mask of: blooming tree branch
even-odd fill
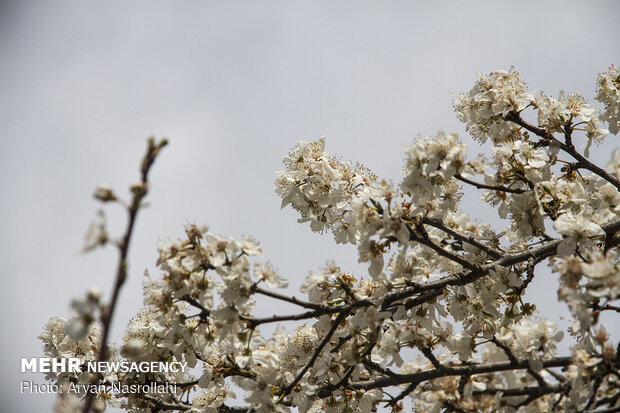
[[[142,204],[142,201],[148,192],[148,173],[156,158],[163,147],[167,145],[167,140],[163,139],[157,143],[154,138],[149,138],[146,153],[142,160],[140,169],[141,175],[140,181],[131,186],[132,200],[127,210],[128,216],[127,228],[124,235],[118,244],[119,254],[119,259],[117,267],[115,281],[110,302],[103,310],[101,316],[102,327],[101,340],[98,352],[97,361],[104,361],[108,356],[107,347],[107,343],[113,315],[115,310],[120,290],[126,279],[128,263],[127,260],[130,242],[138,212]],[[85,398],[84,402],[83,413],[89,413],[94,399],[94,393],[88,393]],[[100,198],[104,201],[109,201],[116,200],[116,196],[108,195]],[[92,381],[96,382],[97,378]]]
[[[316,412],[400,410],[408,397],[416,411],[491,412],[618,411],[620,400],[620,346],[600,322],[601,313],[620,313],[620,151],[614,151],[606,168],[587,160],[590,147],[619,132],[620,72],[613,66],[597,78],[597,99],[605,108],[593,107],[578,93],[553,97],[528,91],[520,75],[514,70],[481,75],[469,93],[456,93],[455,112],[475,141],[491,144],[492,157],[467,159],[467,148],[453,132],[416,138],[406,150],[402,181],[397,187],[362,166],[326,154],[324,140],[298,143],[284,159],[284,169],[276,173],[276,192],[314,232],[331,232],[336,242],[355,246],[359,262],[369,266],[366,274],[352,274],[329,260],[322,269],[310,271],[300,289],[303,298],[273,291],[289,284],[262,255],[259,243],[250,236],[239,240],[212,234],[206,226],[187,225],[185,238],[159,243],[157,266],[162,276],[144,280],[144,309],[130,321],[118,351],[95,351],[106,346],[111,313],[126,270],[126,249],[141,198],[146,192],[146,172],[131,204],[128,234],[120,243],[122,260],[109,314],[104,311],[101,328],[94,324],[100,296],[95,289],[71,304],[78,314],[72,320],[51,319],[41,337],[48,357],[79,357],[84,364],[91,360],[185,362],[192,371],[109,373],[91,378],[83,373],[51,374],[49,378],[66,387],[83,381],[100,386],[94,393],[63,394],[57,406],[75,412],[76,397],[83,399],[82,411],[100,411],[107,406],[118,406],[130,412],[170,411],[203,412]],[[569,354],[559,355],[556,347],[565,335],[554,322],[537,317],[536,306],[524,297],[543,261],[558,275],[557,295],[573,319],[567,333],[577,339]],[[470,217],[459,209],[463,186],[482,189],[482,200],[495,208],[506,226],[498,229]],[[173,389],[114,392],[112,383],[174,385]],[[90,247],[108,243],[103,219],[92,228]],[[257,314],[255,296],[274,301],[273,315]],[[98,198],[116,201],[115,193],[101,188]],[[277,310],[282,302],[298,308],[289,314]],[[243,406],[232,406],[231,399],[243,392]],[[582,155],[575,146],[580,139],[586,145]]]

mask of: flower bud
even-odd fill
[[[93,192],[93,197],[98,200],[102,202],[105,202],[116,201],[117,199],[116,195],[110,187],[106,185],[101,185],[96,188],[94,194]]]

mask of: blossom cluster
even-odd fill
[[[530,91],[516,70],[481,75],[469,93],[456,94],[455,111],[469,133],[480,142],[491,142],[491,158],[467,159],[467,147],[456,134],[439,133],[415,139],[405,150],[402,182],[396,185],[380,178],[363,166],[341,160],[325,152],[325,139],[299,142],[284,159],[284,170],[278,171],[274,187],[284,206],[292,207],[314,232],[330,231],[337,242],[356,245],[358,262],[368,263],[368,274],[352,274],[331,261],[306,276],[299,298],[272,290],[288,287],[288,281],[263,257],[259,242],[249,236],[240,240],[212,234],[206,226],[187,225],[185,238],[159,243],[158,277],[145,277],[143,310],[130,320],[118,352],[109,351],[108,356],[137,361],[181,361],[195,369],[190,373],[144,373],[101,378],[130,384],[177,383],[175,394],[97,394],[98,406],[117,405],[130,412],[171,411],[204,412],[231,411],[231,401],[242,391],[245,412],[323,412],[403,410],[403,399],[410,398],[415,411],[513,412],[584,411],[617,406],[620,399],[620,357],[611,337],[599,323],[602,313],[620,313],[620,261],[618,251],[620,224],[620,152],[614,152],[606,170],[588,161],[587,150],[592,142],[600,143],[610,132],[618,133],[619,72],[614,66],[598,77],[598,100],[606,105],[603,113],[574,92],[553,97]],[[92,323],[97,294],[76,304],[77,322],[51,319],[41,337],[49,357],[79,357],[85,361],[96,358],[98,330]],[[558,355],[558,344],[565,335],[554,322],[537,317],[535,303],[527,302],[525,294],[543,261],[559,276],[557,294],[574,318],[568,333],[578,340],[567,356]],[[464,187],[481,189],[481,199],[496,208],[505,225],[502,229],[472,218],[459,208]],[[300,312],[262,317],[256,307],[257,297],[298,307]],[[76,374],[51,377],[59,383],[86,382],[93,379]],[[73,412],[74,400],[64,398],[62,407]],[[581,154],[574,145],[582,139],[587,153]],[[101,192],[100,199],[113,200],[109,192]]]

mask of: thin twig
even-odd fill
[[[191,407],[186,405],[178,404],[167,403],[160,400],[152,396],[144,395],[144,399],[150,402],[159,410],[170,410],[185,411],[190,410]]]
[[[422,219],[422,223],[427,225],[432,226],[450,235],[455,239],[471,245],[480,250],[484,252],[488,255],[495,259],[501,258],[502,253],[488,246],[477,240],[471,236],[466,236],[457,232],[449,227],[442,221],[438,219],[426,217]]]
[[[480,189],[486,189],[504,192],[520,194],[526,192],[525,190],[521,189],[515,189],[503,186],[488,185],[486,184],[476,182],[464,177],[457,173],[454,177],[461,181],[476,187]]]
[[[521,370],[529,368],[530,360],[520,360],[516,363],[504,362],[481,364],[473,364],[462,366],[448,366],[442,365],[441,368],[408,374],[401,374],[394,377],[383,376],[370,380],[351,383],[348,386],[353,389],[359,389],[368,390],[383,387],[415,382],[420,382],[435,379],[441,377],[471,375],[513,370]],[[552,359],[542,361],[543,368],[556,367],[566,367],[572,363],[571,357],[559,357]]]
[[[436,369],[440,369],[442,366],[439,361],[432,352],[432,350],[428,347],[423,347],[420,349],[423,354],[431,363]]]
[[[518,359],[514,355],[510,347],[500,342],[494,335],[491,339],[492,344],[493,343],[503,351],[508,358],[510,362],[514,364],[518,363]],[[530,375],[536,380],[539,386],[543,387],[547,386],[546,381],[535,371],[530,367],[528,367],[527,370]]]
[[[365,359],[361,362],[369,369],[377,371],[386,376],[398,378],[397,377],[401,376],[397,373],[396,373],[389,369],[382,367],[378,364],[374,362],[373,362],[369,359]]]
[[[558,239],[540,247],[516,253],[504,253],[502,258],[480,267],[463,275],[449,275],[438,280],[412,286],[386,295],[381,306],[382,311],[393,307],[399,301],[410,297],[416,294],[425,293],[410,299],[403,304],[409,309],[429,301],[444,293],[445,287],[469,284],[486,275],[497,266],[508,267],[532,259],[536,262],[556,254],[557,248],[562,239]],[[357,308],[369,307],[375,304],[369,300],[360,300],[349,304],[340,306],[326,306],[319,310],[315,310],[297,314],[287,315],[275,315],[264,318],[257,318],[245,316],[239,317],[248,323],[250,329],[262,324],[286,321],[296,321],[319,317],[326,314],[345,313]],[[620,219],[601,226],[606,233],[615,233],[620,230]],[[445,252],[450,253],[438,246],[437,247]]]
[[[620,412],[620,406],[616,406],[611,408],[600,410],[584,412],[585,413],[616,413]]]
[[[567,145],[554,137],[552,134],[541,128],[534,126],[523,120],[519,114],[513,112],[503,118],[520,126],[546,140],[554,143],[560,146],[561,149],[573,157],[577,162],[577,166],[580,168],[586,169],[594,173],[610,183],[620,191],[620,181],[618,179],[602,168],[591,162],[577,151],[573,145]]]
[[[160,142],[156,143],[154,138],[149,138],[148,143],[147,150],[141,164],[141,180],[139,184],[132,186],[133,199],[128,209],[128,219],[126,231],[122,239],[119,244],[119,259],[111,298],[102,315],[102,336],[99,348],[97,362],[105,361],[107,357],[107,351],[106,347],[111,326],[111,323],[118,298],[121,288],[125,281],[127,276],[127,268],[128,264],[127,260],[130,242],[136,220],[137,214],[141,206],[143,199],[148,192],[148,174],[151,167],[157,156],[163,147],[167,145],[167,140],[163,138]],[[91,409],[94,398],[94,393],[89,392],[85,399],[82,413],[89,413]],[[94,377],[92,384],[96,383],[99,377]]]
[[[322,388],[317,391],[317,395],[323,398],[330,394],[334,390],[342,387],[348,381],[350,377],[358,366],[357,364],[356,364],[349,367],[347,371],[340,380],[336,383]],[[376,344],[376,342],[369,344],[367,348],[360,354],[360,358],[365,359],[369,355]]]
[[[430,248],[435,251],[439,255],[443,257],[447,258],[453,261],[470,270],[476,270],[478,266],[466,259],[461,256],[443,248],[432,241],[428,236],[421,225],[416,226],[416,230],[420,230],[425,232],[422,235],[418,235],[411,227],[409,223],[405,223],[406,227],[409,232],[411,241],[417,242]]]
[[[312,303],[306,301],[300,300],[293,296],[290,297],[282,294],[277,293],[257,287],[253,287],[253,291],[260,294],[291,303],[302,307],[309,308],[317,310],[322,310],[326,308],[324,305]]]
[[[332,336],[336,331],[340,324],[346,317],[349,313],[340,313],[334,321],[330,329],[314,351],[314,352],[311,358],[290,384],[283,388],[280,396],[279,401],[283,400],[285,396],[289,394],[306,373],[313,365],[316,360],[322,351],[323,347],[329,342]]]
[[[412,392],[413,392],[418,385],[418,383],[414,382],[410,384],[409,384],[406,389],[393,399],[388,402],[387,407],[392,407],[396,406],[396,404],[407,396]]]

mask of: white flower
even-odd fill
[[[502,141],[512,134],[515,127],[502,118],[512,112],[518,112],[534,101],[534,96],[526,91],[526,85],[519,73],[511,69],[509,72],[501,71],[492,72],[487,76],[477,73],[479,79],[468,94],[462,93],[455,94],[457,99],[454,103],[457,118],[467,125],[467,131],[477,140],[484,142],[489,138],[494,142]]]
[[[269,262],[261,264],[255,264],[254,269],[254,276],[260,280],[265,281],[266,285],[271,288],[284,288],[288,287],[288,280],[278,274],[275,269]]]
[[[465,158],[467,147],[461,142],[456,134],[446,135],[442,130],[435,135],[430,135],[423,138],[416,138],[412,146],[404,147],[406,155],[406,163],[403,172],[404,177],[401,186],[402,190],[411,195],[412,201],[415,207],[414,214],[423,214],[438,218],[444,218],[448,212],[454,210],[456,206],[458,186],[453,178],[455,174],[459,174],[466,168]]]
[[[538,322],[534,322],[528,319],[523,319],[511,329],[504,328],[496,334],[497,339],[509,346],[516,357],[526,357],[535,360],[552,358],[556,353],[556,343],[562,340],[563,336],[563,332],[559,330],[557,325],[550,321],[546,320]]]
[[[345,219],[351,204],[356,197],[364,193],[376,180],[376,176],[361,165],[353,165],[330,156],[324,152],[325,139],[321,137],[320,141],[312,142],[300,141],[296,147],[283,159],[286,169],[282,171],[277,171],[275,192],[282,197],[282,207],[290,205],[301,214],[300,222],[309,222],[312,230],[318,233],[329,228],[336,236],[338,241],[355,241],[347,236],[342,236],[347,229]]]
[[[241,244],[241,250],[246,254],[252,256],[260,256],[263,254],[258,241],[251,237],[247,236],[242,239]]]
[[[95,320],[95,314],[99,309],[99,302],[101,295],[101,290],[97,287],[91,287],[88,291],[85,297],[81,299],[77,298],[73,299],[71,305],[76,314],[65,326],[65,330],[68,335],[75,340],[78,341],[84,338],[88,333],[91,325]]]
[[[457,335],[450,336],[446,342],[446,346],[452,351],[456,352],[459,356],[461,360],[469,360],[472,354],[474,347],[475,341],[471,336],[467,335],[459,334],[455,334]]]
[[[596,99],[605,104],[605,111],[601,117],[601,120],[609,122],[609,131],[616,136],[620,130],[620,69],[612,65],[607,72],[598,75],[597,82],[597,94]]]

